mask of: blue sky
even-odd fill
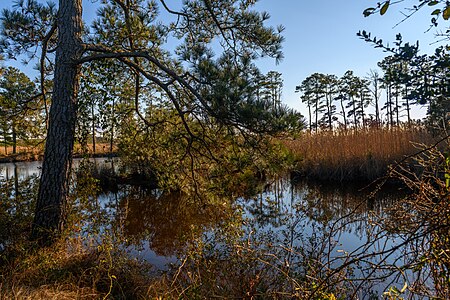
[[[375,15],[365,18],[362,13],[365,8],[376,5],[377,0],[260,0],[256,6],[256,10],[266,10],[271,16],[269,24],[275,26],[282,24],[286,28],[284,32],[285,40],[283,48],[285,59],[277,66],[274,61],[269,59],[263,59],[257,63],[263,72],[274,70],[281,72],[284,80],[283,101],[289,106],[297,109],[306,114],[304,107],[300,104],[299,95],[295,92],[295,86],[299,85],[301,81],[314,72],[319,72],[341,76],[347,70],[353,70],[357,76],[365,76],[386,54],[363,41],[355,35],[360,30],[365,30],[386,41],[394,41],[396,33],[402,33],[404,41],[414,42],[419,39],[423,53],[429,53],[438,45],[429,45],[435,41],[434,29],[426,33],[430,20],[430,10],[424,10],[408,20],[393,28],[403,18],[400,12],[401,6],[392,6],[384,16]],[[92,0],[84,0],[84,16],[91,19],[95,10],[91,6]],[[0,8],[11,7],[14,2],[10,0],[1,0]],[[6,65],[12,65],[26,69],[17,62],[6,62]],[[424,110],[414,112],[418,116],[423,114]],[[167,3],[176,3],[172,0]]]
[[[419,11],[415,16],[396,26],[403,18],[401,12],[401,6],[392,6],[384,16],[376,15],[365,18],[362,13],[367,8],[377,4],[375,0],[279,0],[261,0],[257,7],[269,12],[272,17],[270,21],[271,25],[282,24],[286,27],[284,49],[285,60],[278,65],[270,61],[260,62],[262,70],[276,70],[282,73],[284,81],[283,101],[291,107],[298,109],[306,116],[306,111],[299,99],[299,94],[295,93],[295,86],[312,73],[317,72],[342,76],[346,70],[353,70],[357,76],[366,76],[370,69],[377,69],[377,63],[387,54],[358,38],[355,34],[360,30],[365,30],[387,42],[393,42],[397,33],[401,33],[405,42],[411,42],[420,41],[420,47],[424,53],[432,53],[436,45],[429,45],[436,41],[434,29],[426,33],[430,23],[430,10]],[[425,108],[417,108],[413,114],[418,117],[426,112]]]

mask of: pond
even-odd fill
[[[178,192],[167,192],[156,189],[151,190],[138,186],[120,185],[117,191],[104,191],[94,198],[89,197],[91,209],[85,210],[85,220],[82,227],[84,236],[90,239],[92,243],[102,244],[106,235],[128,255],[152,265],[154,272],[179,272],[181,267],[197,269],[204,278],[209,274],[221,289],[228,288],[232,294],[241,283],[243,274],[257,278],[258,288],[280,288],[294,291],[299,290],[303,282],[337,291],[345,291],[346,296],[364,299],[374,299],[390,288],[395,287],[399,290],[405,285],[405,274],[399,276],[396,269],[405,263],[402,236],[383,231],[377,222],[384,217],[386,208],[404,196],[403,192],[394,188],[384,189],[372,195],[373,187],[339,185],[310,183],[293,179],[288,175],[277,177],[262,183],[258,193],[235,198],[206,195],[207,201]],[[22,180],[31,176],[38,176],[40,171],[40,161],[0,165],[0,180],[15,178]],[[105,168],[117,168],[118,163],[105,159],[91,160],[95,165]],[[80,161],[75,159],[73,167],[78,168]]]

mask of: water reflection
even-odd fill
[[[156,190],[147,192],[139,191],[139,188],[133,188],[127,192],[126,196],[121,199],[119,208],[121,212],[126,215],[126,219],[123,229],[128,242],[132,244],[138,244],[143,241],[148,241],[149,247],[159,255],[170,256],[182,253],[188,241],[193,240],[205,231],[220,223],[228,215],[229,211],[225,205],[217,204],[202,204],[192,200],[186,195],[180,192],[163,192]]]
[[[0,164],[0,180],[8,180],[14,178],[18,178],[18,180],[23,180],[32,176],[39,176],[41,170],[42,162],[17,162],[15,163],[4,163]]]
[[[170,263],[192,255],[193,246],[199,252],[198,244],[202,243],[201,253],[211,261],[215,259],[235,261],[237,257],[229,257],[239,243],[250,251],[266,251],[267,255],[277,259],[270,264],[280,264],[279,268],[288,268],[297,274],[304,274],[311,272],[320,277],[329,277],[330,285],[339,284],[343,277],[352,276],[356,286],[360,285],[358,295],[362,298],[368,297],[372,292],[380,294],[387,285],[368,284],[378,276],[389,276],[384,273],[375,275],[372,267],[377,261],[394,262],[401,256],[400,251],[387,258],[375,253],[384,251],[395,243],[395,239],[386,235],[378,236],[374,242],[374,229],[370,222],[372,215],[380,216],[384,208],[404,195],[393,190],[386,194],[371,195],[370,191],[358,189],[356,193],[349,188],[333,189],[303,182],[293,182],[288,178],[280,178],[267,185],[264,191],[252,197],[239,198],[235,202],[225,199],[206,204],[197,202],[183,193],[166,193],[159,191],[145,191],[134,188],[129,190],[119,199],[118,214],[123,223],[123,231],[128,247],[150,253],[146,258],[160,267],[162,257],[166,257]],[[352,269],[353,274],[341,273],[340,266],[356,257],[365,255],[367,253],[374,253],[373,257],[367,258],[358,264],[359,271]],[[243,270],[232,270],[234,266],[229,266],[231,272],[237,273]]]
[[[242,212],[241,218],[246,219],[243,226],[266,233],[272,231],[280,232],[287,229],[300,235],[312,234],[313,230],[333,230],[333,234],[347,251],[355,249],[367,240],[368,221],[376,208],[377,214],[381,213],[382,208],[402,195],[391,193],[389,198],[384,196],[380,199],[371,197],[369,192],[350,193],[350,191],[340,190],[323,189],[319,186],[302,183],[294,183],[287,179],[282,178],[266,186],[266,190],[250,198],[239,198],[236,202],[232,202],[227,199],[218,200],[213,203],[200,203],[184,194],[177,192],[162,192],[158,190],[147,191],[136,187],[122,187],[122,192],[117,194],[111,194],[107,197],[103,196],[103,201],[118,201],[116,221],[123,223],[123,233],[129,244],[139,244],[144,241],[148,242],[149,247],[159,255],[170,256],[183,253],[187,243],[197,237],[222,225],[227,226],[226,221],[230,219],[236,223],[236,214]],[[297,240],[302,236],[296,236]]]
[[[248,271],[254,273],[270,266],[270,271],[265,271],[267,276],[281,275],[275,282],[282,282],[293,277],[288,292],[296,291],[296,283],[320,278],[330,286],[339,286],[345,278],[352,278],[354,286],[368,294],[358,294],[361,298],[368,297],[370,289],[380,294],[384,287],[376,289],[369,285],[361,287],[362,279],[373,278],[373,261],[395,261],[402,253],[397,253],[387,259],[379,254],[353,264],[360,270],[339,269],[354,258],[369,253],[381,252],[395,243],[394,238],[374,232],[375,228],[371,224],[372,216],[381,216],[385,207],[403,195],[392,190],[372,196],[371,190],[352,187],[339,187],[292,181],[288,176],[275,179],[266,185],[263,191],[252,196],[235,199],[226,199],[211,195],[200,198],[210,200],[203,202],[180,192],[168,192],[121,185],[118,192],[102,194],[96,199],[98,206],[93,205],[90,220],[96,217],[100,222],[100,229],[95,234],[93,227],[85,226],[86,235],[111,233],[115,235],[115,240],[134,257],[146,260],[162,270],[168,269],[167,264],[193,259],[191,266],[199,267],[211,266],[212,262],[217,261],[217,274],[231,285],[233,274],[241,274],[235,278],[237,285],[243,280],[242,276]],[[29,170],[21,170],[19,164],[7,164],[0,167],[3,177],[20,179],[39,171],[39,163],[29,163]],[[241,253],[257,256],[249,258]],[[265,283],[267,289],[273,283]],[[106,166],[116,168],[116,164]]]
[[[30,162],[1,163],[0,164],[0,180],[8,180],[15,177],[19,179],[19,180],[23,180],[33,176],[40,176],[42,165],[42,161],[32,161]],[[87,161],[91,163],[95,166],[99,168],[103,167],[112,168],[112,170],[117,170],[118,167],[117,158],[109,159],[111,158],[91,158],[87,160],[78,158],[73,160],[73,168],[77,170],[81,163]]]

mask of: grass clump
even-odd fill
[[[15,258],[7,262],[3,262],[0,280],[0,299],[122,299],[145,299],[146,287],[150,285],[152,268],[143,262],[139,262],[126,256],[110,244],[105,243],[96,247],[86,245],[86,241],[81,238],[71,238],[62,241],[50,248],[39,249],[35,248],[29,243],[17,254]]]

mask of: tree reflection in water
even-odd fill
[[[117,213],[110,226],[121,229],[125,246],[147,248],[162,256],[175,256],[182,267],[173,269],[181,289],[191,286],[210,284],[215,287],[205,296],[229,294],[240,298],[244,293],[279,292],[301,295],[322,295],[323,291],[349,295],[356,291],[359,297],[366,298],[373,292],[380,294],[388,284],[379,285],[378,277],[392,279],[391,273],[382,268],[402,255],[399,251],[392,252],[388,258],[384,257],[385,251],[395,243],[395,239],[380,231],[373,221],[375,215],[377,220],[383,213],[383,209],[403,195],[391,191],[374,197],[367,191],[352,187],[324,186],[280,178],[267,185],[264,191],[252,197],[239,198],[235,201],[216,197],[208,203],[201,202],[179,192],[146,191],[136,187],[127,187],[113,197],[105,197],[110,201],[118,197]]]
[[[138,256],[136,249],[153,251],[159,256],[174,258],[164,261],[175,263],[167,268],[153,256],[140,257],[166,271],[164,276],[171,285],[159,291],[171,291],[183,298],[209,298],[217,296],[236,297],[292,297],[318,299],[336,295],[351,298],[369,299],[373,293],[379,295],[394,285],[400,291],[412,273],[405,268],[417,254],[405,236],[393,230],[385,230],[384,224],[390,207],[404,197],[402,193],[391,189],[371,195],[370,190],[359,187],[345,187],[292,181],[287,178],[280,178],[268,184],[259,194],[234,199],[219,197],[215,195],[202,195],[207,201],[196,200],[180,192],[165,192],[129,186],[120,186],[119,192],[103,194],[96,198],[92,196],[92,191],[88,187],[85,200],[80,193],[77,203],[85,207],[81,235],[97,238],[98,245],[109,239],[110,244],[125,255]],[[29,218],[30,214],[24,205],[17,203],[21,198],[15,196],[30,198],[25,186],[10,179],[0,189],[11,200],[3,203],[4,210],[0,217],[1,224],[13,224],[14,220]],[[0,233],[2,248],[12,242],[8,231]],[[5,229],[18,227],[7,225]],[[427,284],[426,278],[420,282]]]
[[[159,255],[170,256],[183,253],[188,241],[197,239],[204,232],[215,226],[219,225],[228,217],[231,212],[230,207],[226,202],[214,204],[204,204],[194,201],[190,201],[188,196],[180,192],[163,192],[156,190],[144,193],[137,188],[132,188],[120,202],[120,212],[126,215],[126,220],[123,227],[123,232],[130,244],[138,244],[143,241],[149,241],[149,247]]]

